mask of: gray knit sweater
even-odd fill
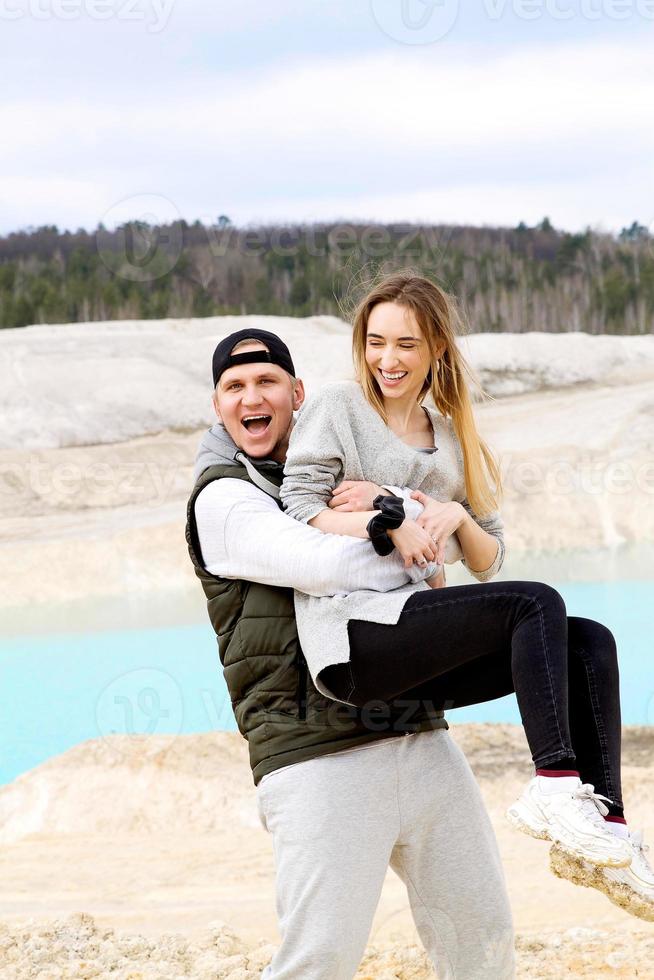
[[[491,579],[501,567],[504,556],[503,523],[497,511],[482,520],[473,513],[466,498],[462,451],[451,421],[425,405],[434,429],[435,454],[420,453],[397,437],[365,399],[358,382],[346,381],[325,385],[301,409],[291,435],[281,493],[282,502],[288,514],[301,521],[308,522],[327,506],[333,488],[343,480],[369,480],[379,485],[416,488],[443,502],[459,501],[482,528],[498,539],[498,551],[494,563],[484,571],[471,573],[481,582]],[[347,662],[350,658],[347,624],[350,618],[395,625],[410,594],[430,587],[422,580],[385,593],[369,590],[319,598],[295,591],[295,607],[299,637],[314,683],[325,696],[333,696],[316,677],[328,665]],[[451,537],[449,553],[461,554],[460,547]]]

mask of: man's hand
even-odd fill
[[[374,499],[381,494],[388,495],[387,491],[371,482],[363,481],[343,481],[332,490],[332,498],[328,503],[329,507],[334,510],[345,512],[372,511]]]
[[[406,518],[400,526],[387,532],[393,544],[404,560],[405,567],[409,568],[414,562],[423,568],[430,562],[434,561],[436,553],[436,547],[428,532],[419,526],[415,521]]]
[[[447,540],[467,519],[467,514],[461,503],[453,502],[443,503],[432,498],[419,491],[414,491],[410,496],[423,505],[424,509],[416,523],[428,533],[436,550],[436,560],[439,565],[444,564],[444,553]]]

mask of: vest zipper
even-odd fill
[[[295,661],[298,673],[298,681],[296,697],[298,709],[298,717],[302,720],[306,720],[307,710],[307,680],[308,668],[303,655],[300,650],[296,656]]]

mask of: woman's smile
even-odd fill
[[[378,371],[378,375],[380,378],[383,386],[394,387],[398,387],[407,376],[409,372],[403,371],[388,372],[380,368]]]

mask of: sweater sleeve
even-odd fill
[[[496,556],[493,562],[487,569],[476,571],[468,567],[465,558],[461,558],[462,563],[479,582],[486,582],[495,576],[500,570],[504,561],[505,549],[503,528],[504,524],[497,510],[482,519],[475,514],[466,498],[460,502],[464,508],[481,528],[495,538],[498,544]]]
[[[325,386],[302,407],[292,431],[284,471],[284,479],[280,489],[280,498],[287,514],[305,524],[327,507],[334,488],[341,479],[344,468],[345,453],[340,429],[339,418],[343,413],[336,396],[336,391],[330,386]]]

